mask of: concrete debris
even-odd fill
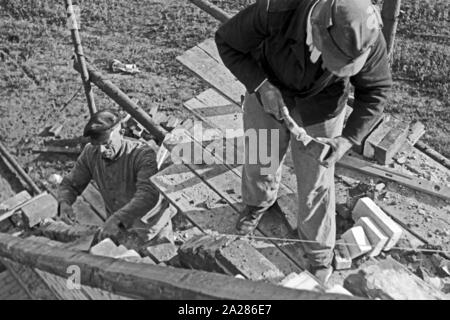
[[[344,282],[344,287],[356,296],[366,297],[371,299],[418,300],[442,300],[446,298],[440,291],[425,282],[411,272],[405,267],[391,258],[385,260],[379,261],[361,269],[358,273],[349,275]]]

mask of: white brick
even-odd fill
[[[335,285],[329,289],[326,290],[327,293],[331,293],[340,294],[346,295],[353,296],[350,292],[340,285],[336,285],[338,284]]]
[[[364,230],[361,226],[356,226],[346,231],[341,237],[347,245],[351,258],[353,259],[362,255],[370,251],[372,248],[369,241],[366,236]]]
[[[280,284],[285,287],[294,289],[307,290],[317,291],[321,291],[321,285],[310,275],[306,272],[301,272],[300,274],[294,273],[289,274],[287,277],[282,280]]]
[[[372,251],[368,254],[372,257],[378,256],[382,250],[389,239],[374,223],[369,217],[362,217],[356,222],[355,226],[359,226],[363,227],[365,233],[372,247]]]
[[[386,251],[390,250],[397,243],[400,238],[402,233],[402,229],[368,197],[363,198],[359,199],[353,210],[352,215],[353,219],[355,222],[361,217],[369,217],[375,224],[389,239],[386,244],[383,250]]]
[[[349,251],[347,246],[342,239],[339,239],[336,243],[334,251],[334,257],[333,261],[335,270],[340,270],[347,269],[351,268],[352,262]]]

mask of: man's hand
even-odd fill
[[[272,85],[269,81],[265,81],[261,87],[256,91],[260,96],[261,102],[266,112],[273,115],[277,120],[282,120],[281,108],[285,106],[284,99],[283,101],[282,95],[278,88]]]
[[[62,221],[70,225],[74,224],[76,222],[76,218],[75,214],[71,205],[66,202],[61,202],[59,205],[59,216]]]
[[[335,138],[316,138],[321,142],[325,143],[331,146],[331,151],[325,160],[321,162],[321,166],[322,165],[328,168],[333,165],[342,158],[343,155],[352,147],[353,143],[345,137],[340,136]]]
[[[101,230],[99,236],[99,241],[100,241],[106,238],[117,239],[119,233],[123,230],[121,222],[118,218],[113,215],[106,220],[104,225]]]

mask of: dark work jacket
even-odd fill
[[[266,78],[282,92],[283,98],[289,109],[298,108],[305,126],[325,121],[339,114],[345,106],[348,96],[349,82],[355,86],[355,100],[352,113],[342,134],[356,144],[360,144],[384,109],[384,105],[392,84],[391,73],[389,67],[385,41],[381,31],[363,68],[358,74],[349,78],[338,77],[323,69],[321,57],[315,64],[311,62],[309,49],[306,43],[306,25],[309,12],[316,0],[256,0],[258,1],[240,12],[219,28],[214,37],[221,57],[224,63],[230,70],[245,86],[250,94]]]

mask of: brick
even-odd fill
[[[352,217],[355,222],[361,217],[369,217],[374,223],[389,239],[386,244],[383,250],[386,251],[390,250],[397,243],[400,238],[402,234],[402,230],[399,225],[394,222],[391,218],[368,197],[364,197],[359,199],[356,204],[352,212]]]
[[[327,293],[344,294],[345,295],[353,296],[351,292],[350,292],[342,286],[337,284],[332,287],[326,290],[326,294]]]
[[[359,226],[363,227],[365,233],[372,247],[372,251],[369,254],[369,256],[374,257],[380,254],[382,250],[387,242],[389,238],[377,227],[369,217],[360,217],[354,226]]]
[[[336,241],[336,245],[334,251],[334,257],[333,261],[334,269],[337,270],[349,269],[352,265],[352,259],[350,256],[350,254],[347,246],[342,239],[338,239],[340,240]]]
[[[396,119],[396,120],[392,127],[388,133],[375,148],[375,153],[374,157],[379,163],[384,165],[392,163],[392,159],[395,155],[406,142],[407,144],[407,138],[409,131],[409,123]]]
[[[255,280],[280,280],[284,275],[282,272],[247,242],[245,241],[223,236],[217,236],[207,235],[193,238],[182,245],[178,251],[178,256],[182,265],[192,268],[206,271],[217,272],[232,275],[240,274],[248,279]]]
[[[22,207],[22,216],[25,223],[30,228],[38,224],[43,220],[49,218],[57,217],[57,213],[58,205],[57,201],[51,194],[47,194],[42,196]]]
[[[365,140],[364,144],[363,153],[364,157],[370,158],[374,158],[375,154],[375,146],[379,144],[389,131],[391,127],[390,125],[391,118],[389,115],[385,115],[377,126],[368,136]]]
[[[13,209],[26,201],[31,199],[32,198],[30,194],[25,190],[24,190],[10,198],[1,203],[0,204],[0,215],[12,209]]]
[[[352,259],[356,258],[370,251],[372,248],[364,232],[364,229],[360,226],[356,226],[346,231],[341,237],[347,245],[350,255]]]
[[[323,161],[326,157],[328,154],[330,150],[330,146],[329,145],[313,139],[306,145],[305,152],[307,155],[319,161]]]
[[[387,115],[385,118],[367,138],[364,143],[363,155],[368,158],[374,158],[382,164],[387,164],[392,162],[392,158],[406,142],[409,131],[409,124],[399,119]]]
[[[280,286],[281,285],[288,288],[303,290],[315,291],[319,292],[323,292],[323,288],[315,278],[306,272],[302,272],[299,274],[295,273],[291,273],[280,282]]]
[[[90,253],[94,255],[104,256],[109,257],[114,257],[118,250],[116,244],[110,239],[108,238],[103,240],[91,248]],[[122,250],[121,253],[123,253]]]
[[[148,247],[147,250],[146,250],[150,257],[159,262],[165,262],[170,260],[177,255],[178,247],[171,243],[162,243],[164,244],[160,244],[153,246]]]

